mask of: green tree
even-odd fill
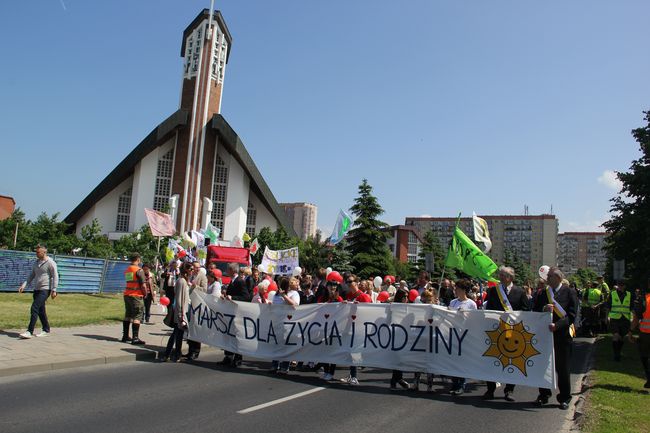
[[[316,272],[320,267],[327,267],[328,249],[325,243],[321,239],[320,231],[317,231],[316,237],[309,237],[307,240],[298,240],[299,256],[299,262],[304,271],[311,273]]]
[[[154,263],[157,256],[160,257],[157,249],[158,239],[152,235],[148,223],[136,231],[124,236],[114,242],[113,247],[115,255],[119,258],[127,258],[133,253],[139,253],[144,263]],[[161,238],[160,243],[161,247],[168,244],[168,238]]]
[[[32,241],[30,228],[31,222],[25,219],[25,214],[17,207],[9,218],[0,221],[0,247],[18,250],[26,250],[33,249],[34,245],[29,246]],[[16,232],[17,228],[18,230],[17,244],[14,247],[14,236]]]
[[[342,240],[333,247],[328,250],[327,259],[326,265],[339,272],[354,272],[354,268],[351,264],[352,258],[352,254],[348,250],[348,244],[346,240]]]
[[[59,220],[59,213],[55,213],[49,216],[45,213],[41,213],[36,220],[27,227],[28,236],[31,238],[32,245],[24,245],[24,250],[31,250],[37,244],[42,244],[46,246],[51,254],[71,254],[72,250],[78,246],[80,242],[74,234],[68,233],[71,225]]]
[[[650,111],[645,111],[644,118],[646,125],[633,130],[632,134],[639,146],[641,157],[633,161],[628,172],[617,172],[617,176],[622,184],[622,189],[611,201],[611,218],[603,224],[608,233],[606,248],[613,258],[625,260],[626,270],[626,276],[632,285],[644,287],[650,272],[650,227],[648,223],[650,219]]]
[[[579,268],[574,275],[570,276],[568,280],[572,283],[576,283],[577,287],[581,288],[585,288],[589,282],[595,282],[597,277],[598,277],[597,273],[593,270],[589,268]]]
[[[444,265],[446,256],[446,252],[443,248],[438,237],[432,230],[428,230],[424,235],[420,253],[418,260],[418,265],[419,269],[426,269],[425,264],[427,254],[432,252],[434,260],[434,270],[431,275],[432,281],[436,281],[441,275]],[[444,272],[448,273],[448,270]]]
[[[507,249],[504,253],[504,265],[508,266],[513,268],[515,272],[514,284],[521,286],[525,284],[533,284],[534,276],[532,272],[529,264],[521,259],[519,257],[514,251]]]
[[[366,278],[394,273],[393,258],[386,243],[388,234],[384,230],[388,225],[378,219],[384,212],[376,197],[372,195],[372,188],[364,178],[358,189],[359,195],[355,200],[355,204],[350,209],[355,216],[354,228],[348,233],[349,249],[352,256],[351,263],[360,277]]]
[[[103,228],[95,217],[91,223],[81,228],[80,244],[82,254],[89,257],[106,258],[110,258],[114,256],[113,246],[106,236],[101,234]]]

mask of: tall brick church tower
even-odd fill
[[[201,197],[209,194],[205,186],[209,186],[212,173],[213,158],[206,158],[206,141],[208,124],[214,115],[220,112],[225,71],[232,41],[232,37],[220,12],[216,11],[210,17],[210,11],[205,8],[184,31],[181,54],[184,59],[180,108],[190,113],[189,128],[178,136],[172,190],[181,192],[178,205],[177,225],[181,231],[198,228],[200,224]]]

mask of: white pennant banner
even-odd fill
[[[217,300],[198,291],[191,293],[191,306],[189,314],[189,336],[193,340],[258,359],[332,363],[429,373],[545,388],[555,388],[553,338],[549,328],[552,314],[531,312],[465,311],[451,311],[439,306],[420,304],[360,304],[346,303],[312,304],[297,307]]]

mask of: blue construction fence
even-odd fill
[[[61,293],[118,293],[124,290],[124,272],[130,263],[126,261],[122,261],[63,255],[49,255],[57,264],[59,275],[59,286],[57,291]],[[22,283],[26,281],[36,260],[35,253],[9,250],[0,250],[0,292],[16,292]]]

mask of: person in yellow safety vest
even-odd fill
[[[606,304],[609,300],[611,293],[610,289],[608,285],[604,280],[603,276],[598,276],[596,281],[597,287],[601,292],[603,299],[604,304],[601,305],[599,313],[600,317],[600,330],[603,334],[607,332],[608,318],[609,309]]]
[[[632,331],[639,328],[638,346],[642,364],[645,371],[646,381],[643,388],[650,388],[650,280],[648,280],[648,285],[644,294],[636,299],[633,310],[634,316],[628,338],[633,341]]]
[[[630,292],[626,290],[623,282],[620,282],[614,286],[615,290],[611,292],[610,298],[606,301],[609,311],[609,324],[612,335],[612,342],[614,354],[614,361],[621,361],[621,353],[624,342],[623,338],[628,334],[630,328],[634,295]]]
[[[591,337],[599,331],[600,323],[600,307],[603,302],[603,296],[601,290],[598,288],[596,283],[587,283],[587,287],[583,295],[583,302],[582,315],[584,318],[583,329],[586,336]]]
[[[123,331],[122,342],[129,342],[134,345],[143,345],[146,343],[139,338],[139,332],[140,324],[144,319],[144,297],[146,293],[144,286],[145,279],[143,270],[139,267],[141,260],[140,255],[136,253],[131,255],[129,259],[131,263],[124,272],[126,286],[124,291],[125,315],[123,322]],[[129,335],[129,326],[132,326],[132,339]]]

